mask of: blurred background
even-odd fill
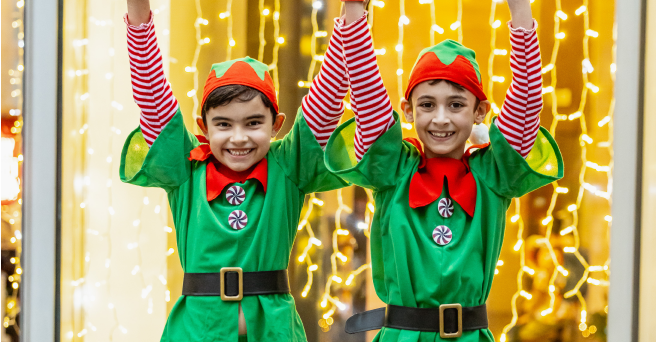
[[[159,341],[168,313],[181,291],[183,273],[178,259],[175,235],[164,190],[133,187],[120,182],[118,175],[119,159],[124,139],[138,124],[139,110],[132,98],[123,16],[126,11],[125,0],[67,0],[62,2],[61,120],[60,221],[58,336],[60,341]],[[616,36],[615,1],[590,1],[532,0],[542,54],[545,104],[540,120],[556,139],[565,159],[565,178],[514,201],[508,212],[504,244],[488,306],[490,328],[498,341],[606,341],[610,266],[609,252],[613,187],[613,140]],[[190,130],[198,133],[194,120],[210,64],[249,55],[268,64],[277,87],[281,111],[289,115],[284,131],[290,129],[295,112],[320,66],[341,2],[322,0],[204,0],[186,1],[150,0],[167,75]],[[308,195],[289,269],[291,286],[309,341],[369,341],[375,333],[350,335],[343,333],[344,321],[354,313],[382,306],[373,289],[369,270],[368,229],[375,206],[370,192],[352,186],[344,190]],[[393,104],[396,108],[419,50],[448,38],[457,40],[476,51],[487,94],[497,115],[510,82],[508,8],[502,0],[371,0],[369,15],[379,66]],[[22,110],[24,26],[24,0],[2,1],[2,308],[3,324],[2,341],[18,341],[21,331]],[[412,124],[403,123],[405,136],[414,135]],[[349,109],[343,119],[353,116]]]

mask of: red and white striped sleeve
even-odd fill
[[[314,79],[310,88],[308,95],[303,98],[302,103],[302,108],[307,124],[322,148],[324,148],[330,136],[337,126],[344,111],[344,106],[343,101],[348,89],[348,79],[346,73],[346,67],[344,59],[341,34],[336,28],[340,25],[341,19],[335,18],[335,26],[329,42],[319,74]]]
[[[134,99],[141,110],[140,125],[142,133],[149,146],[153,143],[159,134],[173,117],[178,109],[178,103],[164,74],[161,52],[157,44],[152,11],[149,22],[138,26],[129,25],[127,13],[123,18],[127,26],[127,43],[131,73],[131,79]]]
[[[355,114],[356,121],[355,154],[358,161],[361,159],[371,145],[390,128],[394,125],[393,109],[378,68],[377,62],[370,31],[367,21],[367,12],[361,18],[348,25],[340,27],[344,46],[344,52],[351,91],[351,106]]]
[[[540,122],[539,115],[543,107],[542,90],[542,79],[540,50],[536,31],[538,22],[534,21],[532,29],[513,28],[509,22],[511,37],[511,49],[510,64],[513,76],[511,85],[507,92],[501,111],[496,123],[500,131],[513,148],[525,158],[532,149],[539,130]]]

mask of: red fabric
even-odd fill
[[[409,79],[409,84],[406,90],[405,98],[409,100],[412,89],[421,82],[439,79],[452,81],[462,86],[473,93],[479,100],[483,101],[488,99],[484,93],[482,84],[479,81],[474,68],[468,60],[462,55],[457,56],[453,63],[446,65],[432,52],[427,52],[422,56],[413,69]]]
[[[260,79],[256,72],[248,63],[241,61],[237,61],[229,68],[221,78],[217,78],[215,70],[211,70],[204,87],[203,98],[201,104],[201,109],[204,104],[209,94],[214,90],[222,86],[231,85],[244,85],[259,90],[272,102],[275,112],[278,113],[279,111],[275,89],[273,82],[268,72],[266,72],[264,80]]]
[[[414,138],[407,138],[403,140],[410,142],[417,148],[421,155],[421,161],[417,171],[413,176],[410,184],[409,193],[409,201],[410,207],[415,208],[425,206],[433,202],[439,198],[443,190],[444,179],[446,178],[449,188],[449,195],[451,199],[458,203],[469,216],[473,217],[475,209],[477,192],[476,183],[472,173],[470,171],[468,161],[472,148],[483,148],[490,144],[470,146],[460,160],[449,158],[426,158],[420,142]]]
[[[264,158],[247,170],[239,172],[234,171],[217,161],[212,154],[208,141],[205,137],[200,135],[196,137],[202,144],[191,151],[189,160],[205,161],[209,158],[206,169],[206,180],[207,198],[208,202],[213,200],[220,195],[222,191],[228,184],[235,183],[243,183],[249,179],[256,179],[262,184],[264,192],[266,192],[268,171],[266,158]]]

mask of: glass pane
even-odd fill
[[[544,102],[541,124],[555,136],[566,164],[564,179],[513,201],[509,208],[504,242],[488,304],[490,330],[498,341],[554,341],[605,340],[609,264],[608,255],[612,182],[612,142],[614,65],[614,1],[598,2],[589,8],[587,2],[535,1],[532,6],[537,21],[543,62]],[[167,316],[180,295],[183,275],[180,265],[177,242],[165,192],[122,184],[117,176],[121,150],[127,135],[139,125],[139,110],[133,101],[123,19],[125,1],[71,0],[64,3],[64,109],[62,189],[62,337],[72,341],[118,339],[129,341],[156,340],[161,336]],[[278,90],[282,112],[294,113],[321,65],[332,29],[332,18],[339,15],[339,2],[286,0],[212,1],[156,1],[151,1],[165,70],[189,129],[198,134],[193,115],[198,115],[204,80],[212,63],[250,55],[268,63]],[[375,333],[347,335],[342,330],[350,314],[384,305],[376,295],[371,279],[368,230],[376,208],[371,193],[355,186],[338,191],[307,196],[289,268],[292,292],[309,341],[370,341]],[[510,18],[505,3],[491,0],[481,7],[481,1],[405,1],[400,15],[403,1],[372,1],[370,17],[380,70],[393,105],[400,101],[417,54],[426,47],[446,39],[460,40],[476,51],[486,92],[492,104],[492,115],[498,114],[511,81],[509,29],[505,24]],[[404,136],[416,136],[412,125],[404,122]],[[283,131],[290,129],[292,113]],[[354,114],[347,109],[345,119]]]
[[[1,179],[2,221],[2,307],[3,327],[0,334],[0,341],[18,341],[20,336],[20,288],[22,271],[21,266],[21,235],[22,213],[21,205],[22,173],[22,134],[23,118],[22,113],[23,93],[23,50],[24,44],[23,15],[24,1],[2,1],[1,19],[2,45],[1,85],[2,141]]]

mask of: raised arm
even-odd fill
[[[169,84],[164,74],[161,52],[157,44],[153,19],[148,0],[127,0],[128,12],[124,19],[127,26],[128,51],[129,55],[133,93],[134,100],[141,109],[140,124],[142,134],[150,147],[159,134],[173,117],[178,108],[178,103],[173,94]]]
[[[319,144],[324,148],[330,136],[335,129],[344,111],[343,101],[348,89],[348,81],[346,73],[346,67],[343,54],[343,48],[341,34],[337,28],[341,25],[341,19],[335,19],[335,26],[329,42],[319,74],[314,79],[310,88],[308,95],[303,98],[302,105],[303,112],[307,123]]]
[[[377,63],[363,2],[344,2],[346,8],[345,25],[340,28],[344,46],[344,52],[351,89],[351,106],[356,116],[355,153],[358,162],[373,143],[395,123],[392,106],[381,77]]]
[[[507,92],[497,123],[499,129],[511,146],[525,158],[532,149],[539,129],[540,121],[539,115],[543,107],[542,90],[541,56],[536,32],[537,24],[532,18],[530,0],[507,0],[511,13],[512,19],[509,24],[511,36],[511,49],[510,64],[513,76],[511,85]]]

